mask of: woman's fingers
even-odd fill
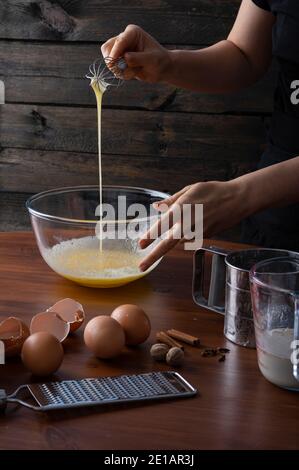
[[[160,212],[163,213],[168,211],[171,205],[170,201],[168,200],[169,198],[156,202],[154,202],[153,205],[154,209],[155,209]]]
[[[126,59],[126,61],[128,66],[123,73],[123,77],[125,80],[129,80],[136,77],[141,71],[141,67],[134,67],[129,64]],[[101,51],[104,58],[105,59],[109,57],[111,57],[111,51],[113,47],[116,40],[116,37],[109,39],[106,43],[101,46]],[[110,64],[111,63],[107,62],[107,67],[110,68]]]
[[[139,243],[140,248],[143,249],[147,248],[152,242],[161,236],[169,237],[169,230],[171,229],[178,239],[182,236],[178,232],[178,227],[181,227],[181,221],[182,217],[180,205],[175,203],[169,208],[167,206],[161,211],[165,213],[163,213],[160,219],[155,222],[144,235],[140,238]]]
[[[160,236],[168,232],[173,226],[177,226],[181,227],[182,216],[181,211],[180,197],[187,191],[188,191],[188,187],[186,187],[181,190],[173,195],[161,201],[157,202],[153,204],[154,208],[162,213],[161,218],[151,226],[149,230],[140,238],[139,243],[140,248],[143,249],[147,248],[152,242]],[[177,239],[181,239],[181,235],[177,234]]]
[[[138,50],[138,46],[140,34],[140,28],[134,25],[130,25],[126,27],[125,31],[118,35],[116,38],[112,48],[110,52],[110,57],[113,59],[117,59],[124,56],[125,52]]]
[[[130,52],[126,53],[124,57],[126,62],[129,67],[142,69],[143,67],[151,63],[153,53],[151,51],[149,52]]]
[[[139,68],[133,68],[128,66],[123,73],[122,77],[126,80],[130,80],[134,78],[137,78],[138,74],[140,74],[141,69]]]
[[[159,237],[159,233],[161,232],[161,219],[160,219],[152,225],[148,231],[140,238],[139,243],[140,248],[143,249],[147,248],[155,239]]]
[[[105,58],[109,56],[116,39],[116,37],[112,37],[114,38],[111,38],[107,41],[101,46],[101,52],[104,58]]]
[[[169,207],[181,197],[188,189],[188,187],[186,187],[176,193],[163,200],[153,203],[153,205],[155,209],[160,211],[161,212],[165,212],[166,209],[167,211],[167,206]]]
[[[139,269],[143,272],[145,271],[153,264],[163,256],[176,245],[179,241],[180,240],[175,237],[175,235],[174,231],[170,230],[167,237],[159,242],[157,246],[153,249],[151,253],[143,259],[139,266]]]

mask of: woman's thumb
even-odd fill
[[[127,52],[124,57],[126,62],[128,66],[133,68],[142,67],[148,62],[149,58],[149,54],[148,53],[140,52]]]

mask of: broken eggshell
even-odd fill
[[[32,318],[30,326],[30,333],[32,334],[43,331],[51,334],[57,338],[62,343],[67,337],[70,331],[70,324],[62,319],[57,312],[50,311],[46,311],[37,314]]]
[[[84,322],[85,316],[84,310],[82,305],[76,301],[70,298],[66,298],[59,301],[46,311],[55,312],[66,322],[70,324],[70,331],[73,332],[77,330],[82,324]]]
[[[4,344],[6,357],[11,357],[19,355],[21,352],[22,347],[26,339],[29,337],[30,333],[29,328],[19,318],[13,317],[9,317],[0,322],[0,339]]]

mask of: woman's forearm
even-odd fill
[[[256,75],[250,63],[242,51],[234,44],[230,41],[224,40],[210,47],[194,51],[177,50],[169,51],[170,60],[170,64],[165,72],[164,81],[179,87],[207,93],[224,93],[238,90],[253,83],[256,79]]]
[[[240,200],[240,204],[244,204],[244,216],[252,214],[271,207],[282,207],[294,203],[299,202],[299,157],[294,158],[242,176],[232,181],[232,184],[237,185],[240,189],[242,196]]]
[[[275,21],[274,15],[257,7],[251,0],[242,0],[238,15],[228,38],[212,46],[196,51],[173,51],[169,53],[169,60],[170,66],[166,68],[166,81],[180,87],[191,89],[195,91],[217,93],[222,93],[236,91],[257,81],[266,71],[271,63],[272,50],[272,28]]]

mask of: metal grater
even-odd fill
[[[7,397],[3,390],[0,390],[0,407],[5,408],[7,403],[17,403],[34,410],[43,411],[72,408],[92,406],[114,403],[124,403],[171,398],[188,397],[194,396],[198,391],[193,387],[177,372],[168,371],[166,372],[155,372],[143,374],[95,378],[57,382],[52,382],[45,384],[30,384],[21,386],[12,394]],[[27,395],[25,398],[17,398],[20,393]],[[33,404],[24,400],[33,399]]]

